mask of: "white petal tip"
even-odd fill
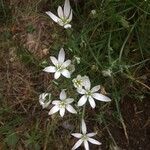
[[[83,103],[83,105],[79,104],[76,105],[79,107],[80,107],[84,105]]]
[[[95,109],[96,106],[93,107],[92,105],[92,109]]]
[[[68,29],[72,27],[70,24],[67,24],[63,27],[66,29]]]

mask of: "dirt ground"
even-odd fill
[[[148,94],[142,102],[138,102],[133,99],[126,97],[124,99],[122,104],[121,105],[121,111],[123,116],[127,131],[128,137],[129,139],[127,140],[125,136],[124,132],[122,128],[118,128],[115,126],[115,122],[110,128],[110,130],[113,136],[116,141],[118,146],[122,149],[129,150],[149,150],[150,148],[150,104],[149,98]]]

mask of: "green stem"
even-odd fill
[[[82,119],[84,119],[85,113],[85,109],[86,105],[83,106],[81,121],[80,132],[82,132],[82,128],[81,130],[82,124]]]
[[[4,15],[6,18],[6,13],[4,5],[3,0],[1,0],[1,4]]]
[[[137,23],[140,19],[142,16],[142,14],[136,21],[131,28],[126,38],[125,37],[125,41],[124,41],[120,51],[119,58],[119,62],[121,62],[122,57],[125,46],[131,34]]]
[[[128,40],[136,24],[137,23],[135,23],[130,30],[124,42],[123,43],[123,44],[120,51],[119,58],[119,62],[121,62],[123,51]]]
[[[85,113],[85,106],[87,105],[84,105],[82,112],[82,119],[84,119]]]
[[[108,42],[108,55],[109,61],[108,59],[109,63],[110,65],[112,61],[111,60],[111,51],[112,49],[110,45],[111,39],[111,33],[110,31]]]

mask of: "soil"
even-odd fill
[[[125,124],[128,137],[128,140],[126,137],[124,133],[124,131],[122,127],[117,127],[115,122],[109,127],[112,135],[116,142],[118,147],[119,147],[119,150],[149,150],[150,148],[150,106],[149,95],[146,95],[144,100],[142,102],[140,101],[134,100],[128,97],[125,97],[121,104],[121,110],[124,121]]]

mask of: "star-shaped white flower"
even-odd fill
[[[77,113],[75,109],[70,105],[74,100],[73,98],[67,98],[65,90],[62,90],[60,94],[60,100],[55,100],[51,103],[54,105],[56,105],[50,110],[49,115],[51,115],[59,111],[61,117],[63,117],[65,113],[65,110],[69,111],[69,112],[74,114]]]
[[[60,49],[62,50],[60,50],[58,55],[58,59],[54,58],[56,57],[51,56],[50,58],[52,62],[54,65],[55,66],[49,66],[45,68],[44,69],[43,71],[50,73],[55,73],[54,76],[55,79],[58,79],[61,75],[61,74],[67,78],[70,78],[70,74],[72,74],[68,71],[67,67],[70,65],[71,61],[72,60],[66,60],[65,62],[65,52],[63,48]]]
[[[51,101],[51,94],[49,93],[43,93],[41,94],[40,94],[39,98],[39,102],[43,109],[48,107]]]
[[[98,141],[90,137],[96,136],[95,135],[97,134],[93,132],[91,133],[87,133],[87,128],[84,120],[82,120],[82,126],[81,124],[82,133],[74,133],[71,135],[77,138],[79,138],[79,139],[73,147],[72,150],[74,150],[78,148],[83,142],[85,149],[85,150],[89,150],[89,143],[87,142],[89,142],[96,145],[100,145],[102,144]]]
[[[49,11],[45,13],[50,16],[53,21],[57,23],[61,26],[62,26],[67,29],[67,28],[71,28],[71,24],[70,23],[72,19],[72,11],[69,0],[65,0],[64,7],[63,9],[60,5],[57,10],[58,16],[58,17],[51,12]]]
[[[77,89],[78,93],[79,93],[83,95],[79,100],[78,102],[78,106],[83,106],[87,101],[88,100],[92,108],[95,108],[96,107],[96,103],[95,103],[94,99],[101,101],[108,102],[112,100],[108,97],[102,94],[98,93],[99,88],[100,90],[100,85],[96,86],[91,89],[91,83],[89,79],[90,78],[86,78],[84,82],[84,88],[80,89]]]
[[[84,83],[88,77],[86,76],[77,75],[77,77],[72,80],[74,87],[78,89],[82,89],[82,88],[84,85]]]

